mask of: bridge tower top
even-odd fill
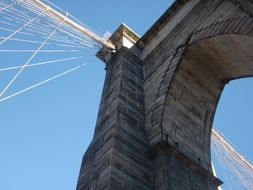
[[[115,46],[115,50],[111,51],[105,46],[104,46],[97,52],[96,56],[101,60],[106,63],[108,63],[112,57],[114,53],[120,49],[120,48],[125,47],[129,49],[133,47],[140,38],[133,30],[126,25],[127,24],[122,23],[111,36],[110,39],[110,40]]]

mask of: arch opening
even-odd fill
[[[220,100],[218,104],[216,113],[214,118],[213,127],[219,131],[229,143],[233,146],[234,151],[231,151],[225,149],[223,153],[223,147],[215,142],[212,138],[212,144],[211,148],[212,152],[212,161],[218,177],[225,183],[222,186],[223,189],[249,189],[249,187],[253,185],[252,180],[252,176],[248,175],[250,172],[250,168],[240,159],[238,160],[234,154],[234,152],[237,152],[246,159],[247,162],[252,163],[253,157],[253,152],[250,150],[249,145],[253,144],[252,135],[252,129],[253,117],[252,119],[253,103],[252,98],[253,94],[253,90],[252,86],[253,82],[253,78],[245,78],[243,79],[235,80],[226,85],[222,93]]]
[[[163,137],[167,136],[168,142],[173,145],[193,160],[197,162],[204,168],[212,172],[210,147],[211,137],[211,133],[215,111],[221,94],[225,85],[231,80],[241,78],[253,76],[253,56],[251,52],[253,51],[253,39],[251,36],[234,34],[223,34],[215,37],[204,39],[188,45],[183,55],[168,89],[164,108],[162,124],[163,132]]]

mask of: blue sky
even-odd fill
[[[92,138],[105,74],[103,63],[95,58],[95,51],[90,51],[91,56],[81,62],[72,62],[68,64],[77,64],[88,63],[86,66],[67,75],[16,97],[0,103],[0,190],[59,190],[68,190],[75,189],[82,157],[88,145]],[[95,0],[91,1],[79,0],[50,0],[67,11],[102,35],[107,31],[113,32],[123,21],[138,34],[142,35],[159,17],[170,5],[172,1],[166,0],[149,1],[139,0],[120,1],[112,0],[103,1]],[[253,161],[253,153],[252,149],[253,141],[252,134],[253,130],[252,126],[253,120],[252,114],[253,102],[253,79],[244,79],[230,82],[223,92],[214,122],[214,126],[220,130],[249,160]],[[52,67],[43,67],[43,70],[28,70],[10,89],[9,94],[52,76]],[[19,59],[18,54],[1,60],[0,67],[5,66],[9,61]],[[53,66],[53,71],[60,71],[67,66]],[[14,73],[0,73],[0,78],[6,78]],[[3,82],[0,86],[3,89]]]

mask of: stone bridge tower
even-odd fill
[[[211,167],[210,142],[212,123],[219,98],[226,83],[237,78],[253,76],[253,0],[177,0],[141,38],[126,26],[122,24],[113,35],[111,39],[117,48],[115,53],[102,48],[96,55],[106,63],[106,76],[94,137],[84,156],[78,183],[77,190],[191,190],[215,190],[222,182],[214,176]]]

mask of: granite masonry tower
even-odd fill
[[[226,83],[237,78],[253,76],[253,0],[177,0],[142,37],[137,36],[134,32],[125,25],[121,25],[114,33],[111,38],[116,47],[116,52],[109,51],[104,47],[97,53],[97,57],[104,61],[106,65],[106,76],[94,137],[84,156],[77,186],[77,190],[215,190],[222,182],[213,175],[211,164],[210,141],[212,123],[219,98]]]

